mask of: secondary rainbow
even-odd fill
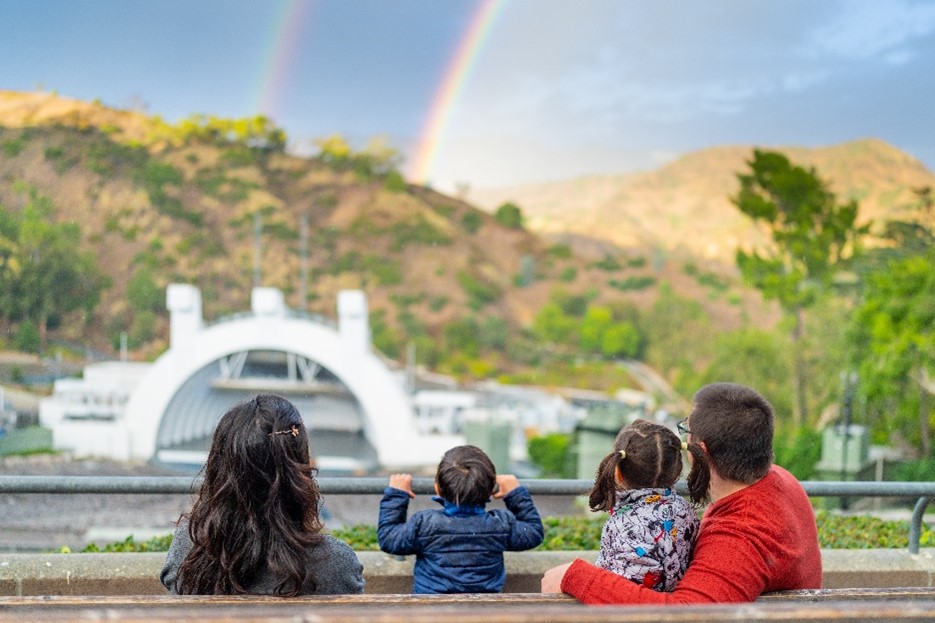
[[[281,98],[285,90],[290,72],[290,61],[296,57],[296,49],[300,43],[303,26],[307,23],[312,5],[311,0],[283,0],[275,5],[275,17],[271,20],[267,38],[271,43],[265,47],[266,53],[260,66],[257,94],[255,98],[253,109],[259,113],[271,117],[277,113]]]
[[[458,99],[468,81],[473,68],[500,12],[507,0],[483,0],[475,12],[469,25],[459,43],[456,52],[447,67],[440,85],[435,94],[427,117],[414,149],[408,176],[411,182],[426,183],[432,170],[439,146],[445,135]]]

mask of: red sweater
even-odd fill
[[[578,559],[568,569],[561,583],[562,591],[587,604],[674,604],[754,601],[761,593],[790,589],[821,588],[822,569],[814,513],[806,494],[796,479],[782,467],[774,466],[763,479],[710,505],[702,521],[693,556],[685,575],[672,593],[658,592],[638,585],[627,579]]]

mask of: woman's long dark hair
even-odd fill
[[[638,418],[619,432],[615,440],[612,452],[603,458],[597,469],[594,485],[589,496],[589,505],[592,511],[611,511],[616,504],[616,493],[619,487],[615,475],[618,468],[628,489],[673,487],[682,471],[681,441],[673,431],[662,425]]]
[[[302,418],[291,402],[279,396],[262,394],[251,400],[234,406],[219,420],[204,470],[204,481],[189,516],[189,533],[193,546],[179,568],[178,589],[179,594],[244,594],[263,571],[278,579],[275,594],[295,597],[308,585],[306,551],[309,546],[322,540],[319,512],[320,495],[310,460],[309,442]]]

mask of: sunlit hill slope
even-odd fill
[[[591,303],[648,308],[664,285],[701,303],[719,328],[773,324],[777,310],[737,280],[733,266],[733,248],[756,239],[753,229],[727,200],[750,148],[719,148],[693,154],[659,170],[633,176],[593,178],[481,193],[471,198],[488,209],[406,182],[384,170],[358,166],[359,161],[290,155],[281,149],[245,144],[226,137],[171,133],[158,118],[48,94],[0,92],[0,207],[16,210],[34,193],[50,199],[56,220],[79,223],[85,247],[92,250],[111,282],[92,318],[64,321],[57,334],[112,349],[119,332],[130,331],[137,357],[151,357],[166,346],[166,317],[162,311],[149,331],[140,330],[135,311],[127,301],[127,284],[144,273],[159,289],[172,282],[189,282],[201,287],[207,319],[246,309],[257,268],[262,285],[282,288],[289,306],[333,316],[337,291],[344,288],[363,288],[369,296],[376,344],[389,355],[402,360],[408,340],[439,345],[452,338],[445,329],[465,320],[497,323],[513,336],[525,332],[556,290],[584,297]],[[816,166],[843,196],[856,196],[873,219],[895,213],[910,202],[912,187],[935,184],[931,173],[910,157],[876,140],[817,150],[789,150],[793,158]],[[490,212],[505,200],[517,201],[527,220],[522,228],[498,222]],[[495,369],[506,369],[523,354],[501,352]],[[255,228],[260,223],[260,254],[257,259]]]

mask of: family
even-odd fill
[[[547,571],[541,581],[542,592],[564,592],[587,604],[617,604],[750,602],[764,592],[821,587],[822,570],[814,514],[803,488],[791,474],[772,463],[773,411],[769,402],[752,388],[730,383],[713,383],[695,393],[691,414],[678,427],[686,442],[665,426],[639,419],[622,429],[598,468],[589,499],[591,510],[610,514],[602,529],[600,553],[593,564],[580,559]],[[266,594],[285,595],[361,593],[364,589],[363,567],[349,545],[324,533],[319,511],[321,501],[302,417],[287,399],[273,395],[260,395],[227,411],[215,430],[198,497],[178,525],[159,579],[171,594]],[[444,453],[434,479],[439,509],[418,511],[407,519],[409,500],[415,496],[410,474],[392,474],[379,508],[378,543],[385,553],[415,556],[413,587],[414,593],[474,593],[502,591],[506,575],[503,552],[529,550],[543,542],[543,526],[528,490],[512,475],[497,473],[489,457],[475,446],[459,446]],[[672,488],[682,472],[682,451],[690,458],[687,501]],[[502,499],[506,509],[485,509],[491,498]],[[701,521],[696,510],[707,503]]]

